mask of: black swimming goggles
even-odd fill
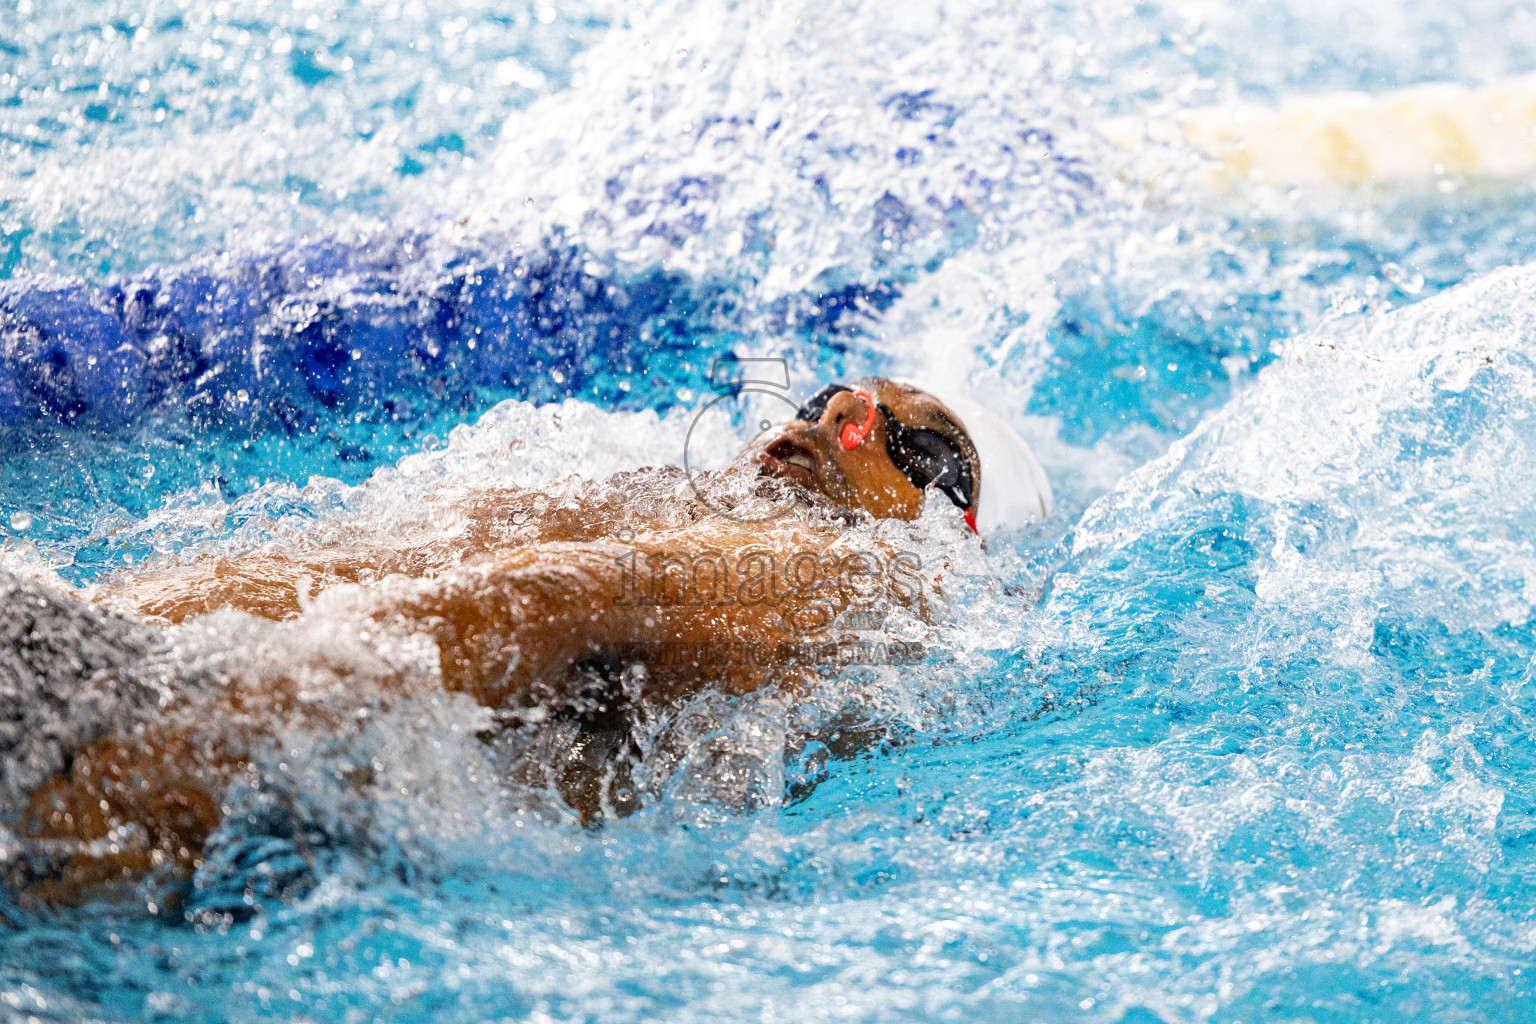
[[[864,399],[870,410],[863,424],[844,424],[840,439],[844,447],[851,450],[862,444],[871,430],[876,409],[884,416],[887,429],[887,453],[893,464],[921,491],[931,484],[943,492],[958,507],[967,513],[967,522],[975,529],[971,510],[976,485],[969,464],[952,440],[931,429],[910,427],[900,421],[888,406],[876,402],[868,392],[854,390],[840,384],[831,384],[822,388],[797,410],[797,420],[818,424],[826,413],[829,402],[838,393],[849,392]]]

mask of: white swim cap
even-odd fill
[[[981,464],[981,491],[977,511],[977,531],[983,538],[1019,528],[1034,520],[1044,518],[1053,506],[1053,495],[1048,478],[1028,445],[1008,423],[969,397],[948,394],[910,380],[900,381],[931,394],[957,415],[975,447]]]

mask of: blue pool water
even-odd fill
[[[795,710],[758,700],[717,708],[717,763],[685,765],[642,813],[592,831],[498,798],[475,743],[437,743],[470,714],[458,706],[404,709],[380,728],[375,755],[402,794],[361,809],[317,786],[298,823],[235,815],[213,840],[190,908],[172,921],[133,901],[42,913],[0,901],[0,1014],[19,1020],[388,1020],[1528,1021],[1536,1015],[1536,624],[1536,269],[1530,184],[1451,179],[1372,190],[1211,194],[1148,172],[1189,154],[1121,152],[1093,130],[1105,118],[1218,99],[1487,79],[1536,69],[1536,19],[1520,4],[1111,3],[978,5],[452,2],[20,0],[0,15],[0,559],[83,585],[122,565],[371,525],[413,529],[415,497],[441,483],[544,479],[675,460],[719,354],[783,356],[801,392],[835,373],[880,372],[967,383],[1035,443],[1059,496],[1051,520],[952,567],[951,610],[919,672],[852,674]],[[839,714],[877,738],[852,760],[830,759],[811,733]],[[326,775],[333,752],[294,750],[292,788]],[[188,637],[188,658],[238,638]]]

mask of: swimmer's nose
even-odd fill
[[[864,392],[846,391],[834,395],[829,401],[820,422],[816,424],[816,430],[828,432],[830,438],[850,449],[859,445],[848,443],[850,435],[856,435],[860,444],[867,435],[874,419],[872,401]]]

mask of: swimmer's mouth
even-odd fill
[[[815,484],[819,461],[816,451],[809,443],[792,435],[785,435],[772,443],[759,454],[760,475],[777,477],[809,487]]]

